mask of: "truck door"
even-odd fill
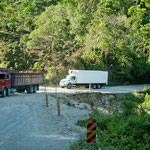
[[[71,82],[74,86],[76,83],[76,77],[75,76],[71,76]]]
[[[0,90],[2,91],[4,86],[5,87],[6,87],[5,84],[6,86],[5,75],[6,74],[0,74]]]
[[[7,88],[11,88],[11,80],[10,82],[11,76],[10,75],[6,75],[6,78],[4,82]]]

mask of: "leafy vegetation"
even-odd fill
[[[147,93],[145,97],[143,104],[142,102],[142,107],[148,109],[150,112],[150,95]]]
[[[121,114],[117,114],[115,113],[111,115],[107,115],[101,114],[95,110],[91,115],[90,117],[96,119],[97,123],[97,140],[96,145],[97,145],[103,150],[124,150],[131,149],[146,150],[150,149],[150,115],[147,111],[150,107],[150,96],[147,92],[144,96],[141,92],[140,94],[136,94],[132,96],[128,97],[125,98],[122,103],[123,113]],[[76,148],[79,149],[83,149],[88,150],[89,144],[86,143],[85,138],[81,143],[73,144],[71,148],[73,150]],[[87,124],[87,120],[83,120],[78,123],[83,125],[84,126]]]
[[[149,51],[150,47],[150,0],[114,0],[38,0],[0,0],[0,53],[1,55],[0,60],[1,66],[9,68],[26,69],[34,66],[38,62],[43,69],[46,70],[48,78],[52,81],[58,82],[67,73],[68,69],[81,69],[104,70],[108,70],[109,74],[110,84],[115,84],[128,82],[129,83],[143,83],[149,81],[150,63],[150,55]]]

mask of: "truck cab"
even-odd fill
[[[63,87],[61,88],[66,87],[69,89],[72,88],[70,87],[76,85],[76,76],[74,75],[67,75],[66,78],[61,80],[60,83],[60,87]]]
[[[11,88],[11,74],[9,73],[0,73],[0,92],[4,98],[7,94],[8,95],[9,92],[9,88]]]

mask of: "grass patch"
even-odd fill
[[[87,126],[87,121],[89,120],[85,119],[87,120],[79,120],[76,124],[80,126],[85,127]]]

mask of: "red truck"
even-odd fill
[[[10,73],[4,72],[6,73],[0,73],[0,93],[2,96],[3,97],[7,96],[12,93],[19,92],[23,92],[27,91],[27,93],[36,93],[39,89],[39,85],[42,84],[43,84],[44,79],[44,75],[40,73]]]

